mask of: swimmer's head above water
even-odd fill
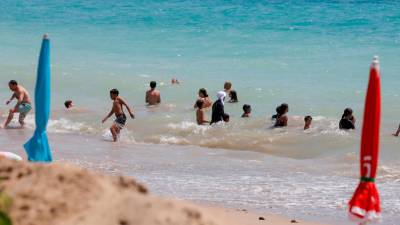
[[[117,89],[114,89],[110,90],[110,97],[112,100],[116,100],[114,99],[117,98],[119,94],[119,91]]]

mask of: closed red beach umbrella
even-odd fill
[[[360,182],[352,198],[349,203],[349,212],[350,218],[362,224],[375,221],[380,219],[381,215],[380,200],[378,191],[375,184],[375,180],[378,161],[379,147],[380,114],[381,108],[380,78],[379,65],[379,61],[377,56],[375,56],[371,65],[369,77],[369,81],[366,98],[365,105],[361,140],[360,161],[360,169],[361,177]]]

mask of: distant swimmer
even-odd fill
[[[27,114],[31,111],[32,107],[31,99],[27,90],[22,86],[18,84],[16,80],[11,80],[8,85],[13,94],[10,99],[6,102],[7,106],[15,97],[17,100],[17,102],[13,109],[10,109],[8,117],[4,123],[2,127],[7,128],[9,124],[12,120],[15,113],[19,113],[19,120],[18,120],[21,126],[21,128],[24,127],[24,121]]]
[[[229,93],[230,100],[227,102],[231,103],[235,103],[239,102],[238,98],[237,93],[235,90],[231,90]]]
[[[397,137],[398,135],[399,137],[400,131],[400,124],[396,132],[397,133],[392,134]]]
[[[111,117],[114,113],[116,118],[113,124],[110,128],[111,133],[113,137],[113,141],[116,142],[118,138],[118,136],[121,130],[122,130],[126,123],[127,118],[122,107],[125,106],[129,113],[131,118],[134,119],[134,116],[133,111],[119,95],[119,91],[117,89],[113,89],[111,90],[110,91],[110,97],[113,101],[113,103],[112,108],[110,112],[102,121],[103,124],[109,117]]]
[[[198,125],[202,125],[207,124],[210,122],[208,121],[207,121],[205,117],[204,104],[203,100],[199,99],[196,103],[197,107],[196,114],[196,118]]]
[[[286,127],[288,124],[288,119],[287,114],[289,111],[289,109],[288,104],[284,103],[283,103],[277,108],[277,112],[276,119],[274,127]]]
[[[145,102],[149,105],[156,105],[160,103],[161,103],[161,98],[160,93],[159,91],[155,89],[157,85],[158,84],[154,81],[151,81],[150,84],[150,90],[147,91],[146,94]]]
[[[232,87],[232,83],[230,81],[226,81],[224,84],[224,92],[228,95],[230,92]]]
[[[207,108],[211,107],[213,103],[208,94],[206,89],[202,88],[200,90],[199,88],[198,95],[199,96],[198,100],[202,100],[203,102],[203,108]],[[197,108],[197,100],[194,106],[194,108]]]
[[[223,91],[221,91],[217,93],[217,101],[215,101],[212,107],[212,118],[210,124],[217,123],[224,120],[224,114],[225,116],[224,107],[224,102],[226,95],[227,94]]]
[[[248,118],[252,115],[251,114],[252,109],[250,105],[246,104],[244,104],[242,108],[243,108],[243,113],[241,117],[244,118]]]
[[[74,105],[72,101],[73,100],[66,100],[64,103],[64,105],[66,109],[70,109],[70,108],[74,107]]]
[[[339,128],[342,129],[347,130],[351,129],[355,129],[355,119],[353,115],[353,110],[350,108],[346,108],[339,123]]]
[[[180,84],[179,80],[176,78],[172,78],[171,81],[172,86],[173,85],[177,85]]]
[[[305,116],[304,121],[305,122],[304,129],[305,130],[309,129],[311,126],[312,121],[312,117],[309,115],[307,116]]]

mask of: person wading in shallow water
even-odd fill
[[[355,119],[353,115],[353,110],[350,108],[346,108],[339,123],[339,129],[347,130],[351,129],[355,129]]]
[[[113,105],[111,110],[107,116],[102,120],[102,124],[103,123],[110,117],[114,114],[115,114],[116,119],[115,119],[113,124],[110,128],[110,131],[113,137],[113,141],[116,142],[118,138],[118,136],[121,130],[122,130],[126,123],[126,116],[123,110],[123,106],[125,106],[129,113],[132,119],[134,119],[134,116],[133,111],[119,95],[119,91],[117,89],[114,89],[110,90],[110,97],[113,101]]]
[[[217,101],[215,101],[212,107],[212,118],[210,124],[217,123],[224,120],[223,119],[225,114],[224,109],[224,100],[226,96],[226,93],[223,91],[221,91],[217,93]]]
[[[151,81],[150,84],[150,90],[147,91],[146,94],[145,102],[149,105],[156,105],[161,103],[161,99],[160,92],[157,90],[156,89],[157,83],[155,81]]]
[[[8,85],[13,94],[9,100],[5,103],[8,105],[14,98],[17,99],[17,103],[14,107],[13,109],[10,109],[9,114],[6,120],[3,125],[4,128],[7,128],[9,124],[12,120],[15,113],[19,113],[19,120],[18,120],[21,126],[21,128],[23,128],[25,123],[24,122],[26,115],[30,112],[32,108],[31,103],[31,99],[29,94],[27,90],[22,86],[18,84],[16,80],[11,80]]]

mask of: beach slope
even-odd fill
[[[58,163],[48,164],[34,164],[0,159],[0,190],[8,195],[12,200],[9,213],[14,225],[65,225],[69,224],[82,225],[157,225],[220,225],[224,224],[235,225],[244,224],[248,225],[259,224],[293,224],[291,220],[271,215],[263,216],[262,220],[256,215],[247,212],[198,206],[183,201],[163,199],[149,195],[146,187],[132,179],[119,176],[107,176],[86,170],[70,165]],[[314,224],[300,221],[300,224]]]

